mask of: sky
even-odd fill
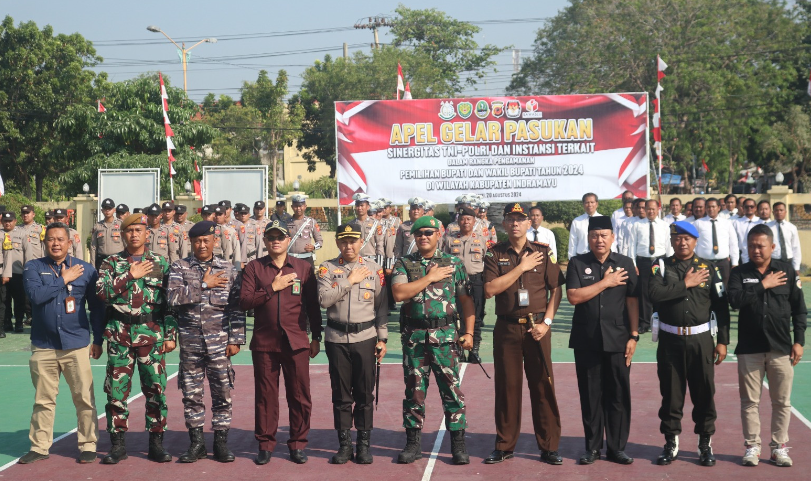
[[[218,38],[217,43],[202,43],[192,50],[188,70],[188,93],[193,100],[200,101],[210,92],[239,98],[242,82],[255,80],[260,70],[267,70],[273,79],[281,68],[288,72],[290,93],[299,91],[303,70],[325,55],[341,56],[344,41],[349,45],[349,51],[369,50],[374,37],[371,30],[352,28],[356,23],[367,22],[369,16],[392,16],[399,2],[346,0],[340,2],[319,0],[285,2],[248,0],[233,2],[206,0],[172,2],[149,0],[126,2],[106,0],[31,0],[14,2],[5,0],[0,10],[14,19],[15,23],[33,21],[41,28],[50,24],[56,33],[79,33],[94,42],[97,52],[105,60],[95,70],[108,72],[111,81],[123,81],[141,73],[159,70],[170,77],[173,85],[182,86],[182,68],[177,50],[162,34],[148,31],[147,26],[158,26],[179,44],[185,40],[187,48],[205,38]],[[529,56],[537,31],[543,24],[543,19],[551,17],[568,4],[568,0],[513,0],[507,3],[463,0],[424,1],[415,0],[407,3],[411,9],[436,8],[459,20],[482,23],[475,39],[479,45],[491,44],[519,49],[522,58]],[[498,72],[492,73],[474,90],[464,92],[469,95],[500,95],[509,83],[513,68],[513,53],[510,48],[496,58]],[[380,32],[380,43],[392,41],[385,27]]]

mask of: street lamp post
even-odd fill
[[[161,33],[181,51],[181,57],[183,70],[184,84],[184,91],[187,91],[187,53],[202,43],[216,43],[217,39],[212,37],[203,39],[187,49],[184,41],[180,46],[176,42],[157,26],[151,25],[146,28],[147,30],[152,32]]]

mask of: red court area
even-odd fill
[[[554,476],[556,481],[605,479],[612,480],[694,479],[807,480],[811,461],[805,453],[811,442],[811,430],[796,417],[792,417],[790,432],[794,467],[780,469],[768,463],[765,451],[759,467],[749,468],[739,465],[743,452],[735,362],[727,362],[717,369],[716,383],[719,418],[713,444],[718,462],[714,468],[698,466],[696,450],[697,436],[692,433],[691,404],[687,401],[680,456],[671,466],[661,467],[654,464],[664,442],[659,432],[657,412],[660,402],[655,364],[636,364],[632,370],[633,418],[627,453],[636,459],[633,465],[621,466],[602,460],[590,466],[577,465],[576,460],[584,449],[578,397],[573,364],[555,364],[557,395],[561,409],[563,433],[560,449],[564,466],[550,466],[540,462],[532,431],[530,413],[525,411],[522,420],[522,433],[514,459],[495,465],[482,464],[494,445],[493,386],[478,366],[468,365],[464,371],[463,388],[467,401],[469,425],[467,442],[472,464],[457,467],[450,463],[450,441],[445,432],[436,460],[432,461],[431,456],[442,419],[441,403],[435,386],[430,386],[427,407],[427,424],[422,437],[423,459],[411,465],[398,465],[395,458],[406,442],[401,424],[402,368],[397,365],[385,365],[381,376],[380,403],[372,436],[374,464],[362,466],[351,463],[337,467],[328,463],[337,443],[333,426],[327,365],[312,365],[311,371],[314,408],[308,448],[309,464],[297,465],[288,460],[286,443],[287,421],[286,403],[282,393],[279,443],[269,465],[257,466],[253,461],[257,446],[253,436],[253,375],[251,366],[237,366],[234,415],[229,444],[237,457],[235,463],[223,464],[208,459],[192,464],[177,464],[176,457],[188,447],[188,437],[183,423],[181,395],[173,378],[169,383],[169,430],[164,444],[175,458],[172,463],[158,464],[146,460],[148,435],[143,430],[143,397],[132,401],[131,429],[127,439],[129,459],[116,466],[76,464],[76,434],[65,437],[53,446],[50,459],[30,465],[13,465],[0,474],[0,479],[29,480],[126,480],[163,479],[167,480],[276,479],[318,480],[391,479],[415,480],[440,479],[531,479],[543,476]],[[765,389],[761,410],[763,443],[768,443],[770,411],[768,393]],[[99,457],[110,448],[103,417]],[[206,426],[206,441],[210,453],[214,436]],[[524,406],[529,406],[529,397],[525,391]]]

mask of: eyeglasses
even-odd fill
[[[282,241],[286,239],[286,235],[278,235],[274,236],[272,235],[269,235],[265,236],[265,239],[270,242]]]
[[[436,230],[427,229],[425,230],[419,230],[415,232],[414,233],[414,237],[429,237],[433,235],[436,231]]]
[[[753,205],[745,205],[744,208],[749,209],[753,209],[757,206]]]
[[[509,224],[519,224],[527,220],[527,218],[526,217],[522,218],[518,218],[512,217],[514,218],[506,218],[504,219],[504,223]]]

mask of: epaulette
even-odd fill
[[[542,246],[549,248],[549,244],[540,242],[538,241],[530,241],[531,243]]]

